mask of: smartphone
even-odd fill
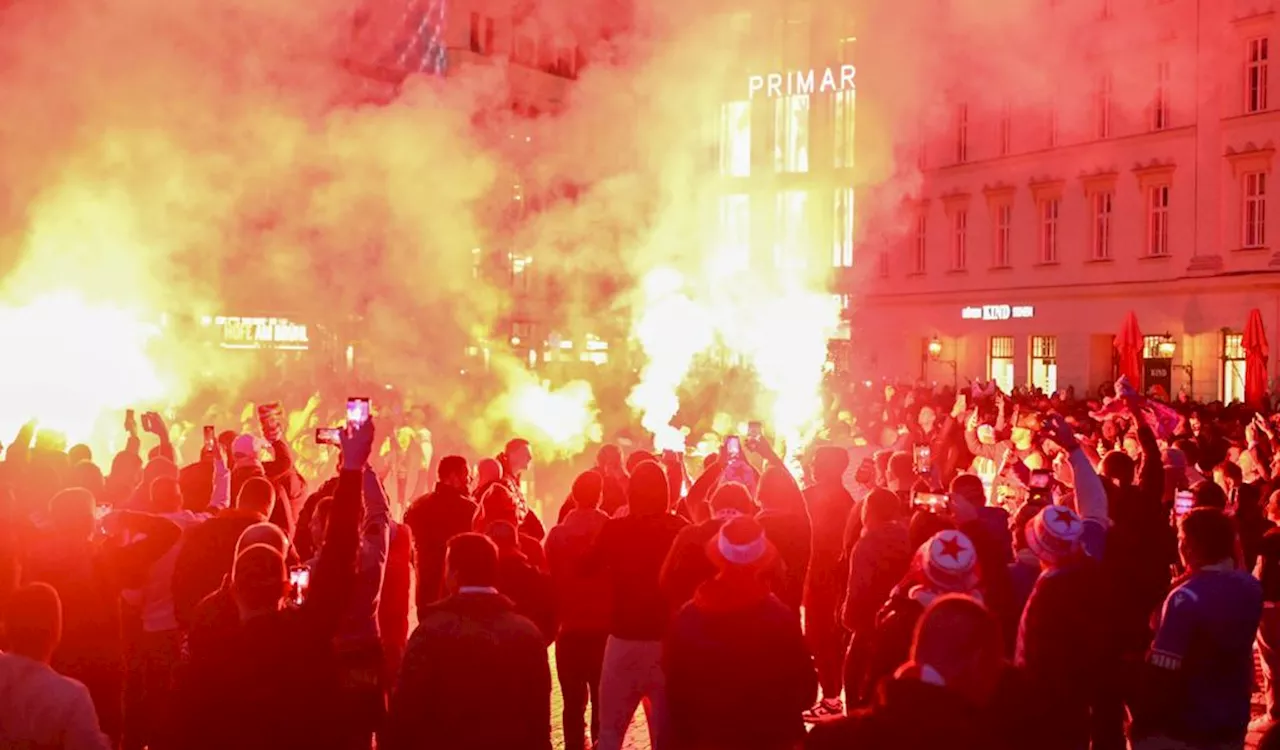
[[[724,447],[726,455],[730,457],[736,457],[741,455],[741,443],[738,436],[731,435],[725,438]]]
[[[1174,514],[1178,517],[1182,517],[1191,511],[1194,506],[1194,494],[1189,490],[1180,490],[1175,493],[1174,504]]]
[[[216,444],[216,434],[214,425],[205,425],[203,428],[203,450],[207,453],[211,453],[215,450]]]
[[[347,416],[348,424],[352,429],[363,425],[370,419],[370,398],[366,397],[349,397],[347,403]]]
[[[915,470],[919,474],[930,474],[932,469],[931,462],[931,447],[928,445],[916,445],[913,450]]]
[[[912,505],[913,509],[926,511],[932,513],[940,513],[949,511],[949,499],[948,495],[940,493],[929,493],[915,492],[912,498]]]
[[[305,602],[308,586],[309,588],[309,566],[301,565],[290,568],[289,576],[290,598],[294,606],[299,606]]]
[[[748,423],[747,436],[749,441],[755,441],[761,440],[763,436],[762,427],[762,423],[758,421],[752,421]]]
[[[1051,486],[1053,478],[1051,470],[1045,469],[1036,469],[1031,472],[1028,484],[1029,488],[1035,490],[1044,490]]]
[[[315,443],[318,445],[329,445],[338,446],[341,444],[340,437],[341,428],[331,427],[321,427],[315,429]]]
[[[126,409],[125,422],[126,430],[136,430],[137,427],[136,414],[134,409]]]

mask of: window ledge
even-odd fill
[[[1087,258],[1086,263],[1097,264],[1108,264],[1114,262],[1114,258],[1111,257],[1097,258],[1092,257],[1088,259]]]
[[[922,278],[926,276],[928,272],[922,271],[912,271],[905,276],[908,278]]]
[[[1005,264],[1003,265],[993,265],[989,267],[989,271],[1004,272],[1013,271],[1013,266],[1010,264]]]
[[[967,268],[955,268],[947,271],[948,275],[965,275],[969,272]]]
[[[1055,260],[1053,261],[1038,261],[1033,265],[1038,268],[1047,267],[1055,267],[1061,265],[1060,261]]]
[[[1144,261],[1167,261],[1173,258],[1172,254],[1166,253],[1167,254],[1160,255],[1144,254],[1138,257],[1139,260]]]
[[[1270,250],[1270,247],[1266,245],[1258,245],[1254,246],[1243,246],[1233,249],[1232,252],[1244,253],[1257,252],[1265,252]]]

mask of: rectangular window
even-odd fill
[[[777,218],[775,226],[774,253],[774,267],[780,270],[807,268],[809,260],[805,253],[812,252],[809,240],[808,203],[809,193],[805,189],[779,192],[777,198]]]
[[[729,273],[748,270],[750,263],[751,248],[750,243],[750,196],[745,194],[731,194],[721,196],[719,210],[720,216],[721,258],[723,271]]]
[[[834,97],[834,121],[835,131],[834,164],[835,168],[850,168],[854,167],[856,91],[852,90],[838,91]]]
[[[1059,146],[1059,111],[1055,104],[1050,107],[1047,120],[1048,138],[1048,146],[1052,148]]]
[[[1245,113],[1252,113],[1266,111],[1268,102],[1268,77],[1269,41],[1267,36],[1248,40],[1245,85]]]
[[[1057,391],[1056,336],[1032,336],[1031,341],[1031,385],[1047,395],[1051,395]]]
[[[1010,267],[1012,210],[1011,204],[1003,203],[996,207],[994,214],[993,231],[993,268],[1006,268]]]
[[[1245,397],[1246,354],[1243,345],[1243,333],[1223,332],[1222,380],[1222,402],[1228,404],[1238,401],[1243,402]]]
[[[494,19],[479,13],[474,12],[470,14],[469,45],[471,51],[481,55],[492,55],[494,47]]]
[[[952,236],[951,251],[952,270],[964,270],[967,265],[967,209],[957,209],[952,216]]]
[[[780,97],[775,100],[775,139],[774,150],[776,171],[798,173],[807,172],[809,168],[809,126],[810,98],[808,94]]]
[[[1090,196],[1092,214],[1091,231],[1091,259],[1098,261],[1111,260],[1111,224],[1114,194],[1110,191],[1099,191]]]
[[[1095,111],[1095,138],[1104,139],[1111,137],[1111,116],[1113,77],[1109,72],[1100,76],[1095,93],[1094,107]]]
[[[1056,198],[1041,200],[1039,205],[1040,221],[1040,262],[1049,264],[1058,262],[1058,233],[1060,206],[1060,199]]]
[[[955,113],[955,159],[957,163],[965,163],[968,159],[968,109],[967,104],[961,104],[956,106]]]
[[[1001,156],[1006,156],[1010,154],[1012,150],[1012,108],[1010,103],[1006,101],[1002,107],[999,134],[999,152]]]
[[[1014,362],[1014,336],[992,336],[989,340],[988,371],[989,380],[994,381],[1003,393],[1012,393],[1014,386],[1015,367]]]
[[[853,266],[854,246],[854,189],[849,186],[835,189],[833,225],[834,230],[832,246],[832,267],[850,268]]]
[[[922,212],[916,218],[916,222],[913,252],[914,257],[913,272],[917,274],[924,274],[927,269],[927,216]]]
[[[1151,130],[1156,131],[1167,129],[1170,125],[1169,96],[1170,72],[1170,65],[1166,60],[1157,64],[1157,84],[1151,112]]]
[[[1243,175],[1243,228],[1242,247],[1262,247],[1266,245],[1265,226],[1267,174],[1263,172],[1253,172]]]
[[[720,160],[720,171],[723,176],[742,177],[749,176],[751,164],[751,103],[746,101],[736,101],[722,104],[721,109],[719,142]]]
[[[1143,359],[1162,359],[1166,357],[1161,352],[1161,345],[1167,342],[1172,342],[1172,338],[1164,335],[1143,335]]]
[[[1152,185],[1148,190],[1147,255],[1151,257],[1162,257],[1169,254],[1168,240],[1169,236],[1168,226],[1170,197],[1170,185]]]

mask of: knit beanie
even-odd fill
[[[1027,526],[1026,533],[1028,546],[1044,564],[1053,567],[1064,563],[1080,553],[1083,522],[1076,512],[1066,506],[1050,505],[1041,510]]]
[[[964,593],[973,590],[978,585],[977,558],[976,549],[968,536],[956,529],[937,532],[921,549],[921,570],[933,587],[944,592]]]

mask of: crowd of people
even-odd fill
[[[1165,403],[1140,395],[1122,379],[1108,398],[971,388],[887,387],[807,452],[799,481],[765,436],[726,437],[722,449],[691,464],[687,456],[599,447],[593,467],[578,475],[556,518],[541,518],[523,492],[535,446],[516,438],[494,459],[449,455],[435,460],[435,487],[398,510],[376,465],[382,438],[371,418],[342,428],[332,476],[304,477],[281,429],[217,434],[193,462],[180,466],[160,415],[126,420],[127,445],[101,469],[86,446],[67,447],[27,426],[7,448],[0,466],[0,747],[136,750],[498,748],[620,750],[640,706],[655,750],[756,750],[1241,748],[1250,729],[1262,733],[1261,748],[1280,747],[1280,618],[1280,418],[1247,405]],[[1258,717],[1251,708],[1257,662],[1267,705]],[[564,709],[552,717],[552,679],[559,683]]]

